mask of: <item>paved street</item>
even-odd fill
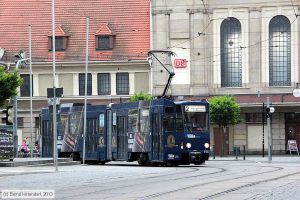
[[[0,168],[0,190],[54,190],[56,199],[123,199],[137,199],[141,200],[152,199],[242,199],[270,200],[289,199],[299,199],[300,193],[298,189],[300,186],[300,158],[295,156],[291,157],[287,156],[285,157],[273,157],[272,163],[269,164],[267,157],[263,158],[259,157],[248,157],[245,161],[240,158],[237,160],[233,157],[212,159],[202,166],[156,167],[143,167],[139,166],[135,163],[115,162],[104,165],[88,165],[60,166],[58,172],[54,172],[53,166],[35,167],[20,167]]]

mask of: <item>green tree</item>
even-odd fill
[[[239,123],[240,121],[240,107],[238,103],[237,104],[234,97],[229,95],[224,95],[226,96],[222,96],[214,97],[209,100],[210,106],[209,112],[210,112],[210,121],[219,125],[220,145],[220,156],[224,156],[223,137],[226,133],[226,128],[227,130],[228,125],[234,125]],[[222,130],[223,128],[223,132],[222,134]]]
[[[135,93],[134,95],[130,97],[130,102],[136,102],[134,101],[144,100],[149,101],[154,99],[154,97],[152,95],[144,93],[145,92],[138,92],[140,93]]]
[[[5,103],[6,100],[16,95],[17,95],[17,88],[22,85],[23,81],[20,77],[18,73],[19,72],[15,70],[13,73],[9,73],[5,72],[4,68],[0,67],[0,107],[2,107]]]

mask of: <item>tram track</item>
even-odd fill
[[[219,174],[222,173],[229,171],[227,169],[213,166],[209,166],[210,168],[214,168],[219,169],[219,171],[203,174],[194,175],[175,178],[169,178],[166,180],[159,180],[161,181],[168,182],[172,182],[183,179],[198,178],[202,177],[201,178],[205,177],[206,179],[213,178],[221,175]],[[124,185],[116,187],[103,189],[94,191],[88,194],[98,194],[104,193],[110,191],[114,191],[119,189],[130,188],[146,184],[155,184],[158,182],[155,180],[151,181],[149,181],[139,182],[135,184]],[[178,189],[165,192],[157,193],[138,198],[139,199],[148,199],[160,197],[169,194],[179,192],[182,190],[186,190],[191,188],[196,187],[207,184],[211,184],[209,183],[201,183],[203,184],[198,184]],[[252,176],[266,173],[270,173],[278,171],[284,169],[280,167],[270,167],[276,169],[274,170],[258,173],[241,176],[243,177]],[[151,176],[146,178],[146,180],[164,177],[170,177],[171,174],[179,174],[177,173],[168,173],[170,174],[166,174],[157,176]],[[192,167],[193,171],[186,172],[185,174],[194,173],[202,168],[200,167]],[[97,187],[90,183],[86,185],[81,185],[84,187]],[[132,180],[123,180],[117,181],[114,183],[117,183],[123,181],[129,181],[131,182],[135,180],[130,179]],[[73,195],[71,196],[66,196],[61,199],[67,199],[72,197]],[[234,173],[229,173],[225,174],[227,177],[235,173],[233,172]],[[262,166],[259,168],[265,168],[270,166]],[[233,179],[238,179],[242,177],[237,177]],[[79,196],[83,195],[84,196],[86,194],[80,194]],[[109,182],[110,184],[114,182],[112,182]],[[244,170],[242,171],[246,171],[248,170]],[[229,180],[231,179],[226,179]],[[213,183],[215,182],[210,182]]]
[[[265,183],[272,181],[274,181],[291,176],[295,175],[300,174],[300,172],[294,172],[296,173],[292,173],[277,177],[264,180],[254,182],[244,185],[237,187],[233,187],[222,192],[220,192],[201,198],[197,199],[200,200],[206,200],[213,199],[213,198],[222,196],[231,192],[232,192],[245,188],[260,184]]]
[[[282,170],[285,168],[279,167],[261,166],[264,167],[275,168],[275,170],[258,173],[240,176],[234,178],[230,178],[218,180],[202,183],[196,184],[189,186],[172,190],[164,192],[156,193],[142,197],[137,198],[140,200],[144,200],[161,197],[167,195],[190,189],[201,186],[205,186],[209,184],[211,184],[229,181],[235,180],[248,177],[260,175],[268,173],[271,173]],[[224,191],[216,193],[213,194],[206,197],[200,198],[198,199],[201,200],[205,200],[221,196],[224,194],[248,187],[262,183],[268,182],[276,180],[290,176],[297,174],[300,174],[300,172],[296,172],[298,173],[293,173],[278,177],[263,180],[254,182],[241,186],[237,187],[233,187]]]
[[[143,182],[139,182],[137,183],[118,186],[112,188],[108,188],[96,190],[94,192],[90,192],[87,194],[92,194],[95,193],[95,194],[109,191],[127,188],[136,187],[134,186],[139,186],[142,184],[156,184],[157,182],[156,178],[167,177],[169,177],[173,175],[178,175],[178,172],[174,173],[170,173],[161,175],[146,177],[145,176]],[[159,180],[162,181],[174,181],[178,180],[191,178],[202,177],[207,176],[213,174],[219,174],[224,172],[228,170],[224,169],[226,168],[212,167],[219,170],[215,171],[209,173],[196,175],[180,177],[176,178],[169,178],[165,180]],[[133,179],[127,180],[121,179],[123,180],[113,181],[108,182],[106,183],[115,184],[125,181],[135,182],[136,181],[141,179],[139,178],[137,179]],[[186,174],[194,173],[199,170],[203,167],[191,167],[188,169],[193,169],[193,170],[183,173]],[[60,198],[61,199],[68,199],[74,197],[83,196],[87,195],[83,193],[79,195],[71,195]],[[94,183],[85,184],[80,186],[83,187],[99,187],[99,185],[95,185]],[[67,190],[68,188],[72,188],[75,186],[69,186],[71,187],[66,187],[60,189],[62,190]],[[151,182],[147,180],[152,179]],[[105,183],[100,183],[103,184],[107,184]]]
[[[111,183],[114,184],[115,182],[115,184],[121,181],[127,181],[123,176],[119,176],[117,177],[104,179],[104,182],[101,182],[101,184]],[[167,177],[178,174],[178,172],[174,171],[176,172],[171,172],[166,174],[160,175],[155,175],[147,177],[148,174],[144,175],[145,177],[143,178],[148,179],[152,179],[156,178]],[[188,171],[182,173],[182,174],[186,174],[195,173],[197,171],[199,171],[199,169],[194,167],[195,168],[187,168],[189,169],[193,169]],[[100,178],[96,178],[94,179],[90,179],[88,182],[88,184],[84,184],[80,186],[90,186],[92,185],[91,182],[100,180],[98,179]],[[141,177],[137,178],[131,179],[129,180],[132,181],[139,180]],[[64,189],[68,188],[69,187],[64,187]],[[106,180],[108,181],[105,181]],[[112,180],[114,181],[111,181]]]

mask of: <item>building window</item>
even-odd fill
[[[117,95],[128,95],[129,93],[129,74],[127,73],[117,73],[116,76],[117,80],[116,81],[116,89]]]
[[[97,76],[98,91],[98,95],[110,95],[111,91],[110,74],[108,73],[99,73]]]
[[[40,123],[39,119],[41,119],[39,117],[35,117],[35,128],[39,128],[39,123]]]
[[[19,128],[24,127],[24,118],[22,117],[18,117],[17,119],[17,123],[18,127],[21,127]]]
[[[293,122],[296,123],[300,122],[300,113],[285,113],[285,120],[289,122]]]
[[[241,25],[239,21],[235,18],[230,18],[226,19],[222,22],[221,27],[221,87],[242,87],[242,60],[241,39]]]
[[[23,83],[20,87],[20,96],[27,97],[31,96],[30,95],[30,75],[28,74],[22,74],[19,76],[23,79]],[[32,85],[32,94],[33,92],[33,83]]]
[[[262,113],[247,113],[245,114],[246,120],[245,119],[246,123],[262,123],[264,121],[265,124],[267,121],[266,114],[261,112]],[[264,120],[263,118],[264,116]]]
[[[270,21],[269,28],[269,68],[270,66],[269,73],[269,86],[291,86],[291,27],[289,19],[284,16],[276,16]]]
[[[66,50],[68,37],[64,36],[56,36],[55,39],[55,43],[56,51],[64,51]],[[50,35],[48,38],[48,47],[49,51],[52,51],[53,49],[53,45],[52,45],[53,43],[52,38]]]
[[[84,96],[85,94],[85,75],[84,73],[80,73],[79,76],[79,94],[80,96]],[[91,73],[88,73],[87,76],[87,95],[92,95],[92,77]]]
[[[97,44],[96,49],[99,50],[111,50],[113,47],[113,37],[110,35],[101,35],[96,37],[97,39]]]

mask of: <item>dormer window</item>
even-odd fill
[[[113,47],[112,43],[113,39],[112,36],[104,35],[100,35],[102,36],[97,36],[97,48],[95,49],[100,50],[111,50]]]
[[[55,30],[55,50],[58,51],[65,51],[67,47],[68,39],[68,37],[64,31],[61,26],[57,26]],[[48,50],[51,51],[53,50],[53,42],[52,33],[48,35]]]
[[[65,51],[67,47],[67,37],[64,37],[59,36],[55,37],[55,45],[56,51]],[[49,37],[48,42],[49,51],[52,51],[53,50],[53,46],[52,43],[53,45],[52,37]]]
[[[114,37],[115,36],[112,32],[108,26],[108,24],[105,24],[100,27],[100,28],[95,34],[95,42],[96,50],[111,50],[113,49]]]

